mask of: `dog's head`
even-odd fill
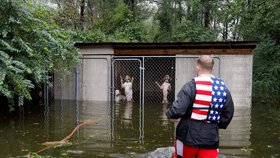
[[[120,91],[119,90],[115,90],[115,96],[119,96],[120,95]]]

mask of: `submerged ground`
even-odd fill
[[[143,107],[136,103],[126,103],[114,105],[103,102],[80,102],[77,104],[70,101],[56,101],[48,106],[40,105],[29,105],[13,114],[1,114],[0,145],[1,150],[0,157],[13,157],[26,155],[30,152],[35,152],[45,147],[39,144],[48,141],[57,141],[62,139],[66,136],[80,123],[92,119],[96,119],[96,123],[83,126],[70,139],[70,144],[63,146],[49,149],[43,152],[41,155],[55,157],[157,157],[169,157],[173,150],[174,123],[167,120],[165,113],[167,105],[159,104],[145,104]],[[228,129],[220,131],[221,141],[220,157],[261,158],[271,157],[275,158],[280,157],[280,116],[280,107],[277,105],[260,103],[253,104],[252,108],[237,107],[234,118]]]

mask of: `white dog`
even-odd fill
[[[133,101],[133,90],[132,85],[133,87],[133,82],[134,78],[129,76],[130,75],[126,75],[125,80],[125,82],[123,82],[123,79],[121,75],[121,86],[125,91],[125,95],[126,99],[128,102]]]
[[[115,90],[115,102],[118,103],[121,101],[125,101],[126,99],[126,97],[122,95],[121,94],[119,90]]]

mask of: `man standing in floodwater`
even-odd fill
[[[177,95],[177,99],[169,108],[166,114],[169,119],[180,119],[176,131],[176,140],[174,157],[179,158],[218,158],[219,138],[219,128],[226,129],[232,119],[234,112],[234,104],[230,92],[227,88],[223,80],[212,75],[212,72],[214,64],[214,59],[207,55],[202,55],[197,59],[196,68],[197,77],[196,77],[184,85]]]

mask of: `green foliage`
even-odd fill
[[[241,24],[242,28],[240,31],[243,35],[245,40],[263,40],[268,38],[273,40],[277,40],[278,43],[279,41],[280,27],[279,17],[280,19],[280,5],[279,1],[275,0],[266,1],[260,0],[256,0],[251,4],[251,8],[247,9],[243,17],[244,20],[243,20]]]
[[[89,31],[85,31],[79,30],[71,32],[71,34],[75,40],[75,41],[80,42],[90,42],[88,41],[97,42],[106,42],[111,38],[107,36],[101,29],[97,28],[95,29],[93,29]]]
[[[19,0],[6,0],[1,2],[0,11],[1,16],[0,27],[0,96],[3,96],[7,98],[9,102],[10,109],[13,110],[15,103],[14,99],[18,97],[17,102],[19,106],[23,105],[25,99],[32,100],[30,93],[34,86],[38,86],[43,83],[48,83],[49,78],[48,74],[57,71],[68,69],[71,65],[77,61],[78,56],[73,45],[72,38],[66,31],[61,31],[50,17],[55,10],[41,6],[34,5],[32,2],[23,2]]]
[[[280,5],[279,1],[275,0],[268,1],[256,0],[251,5],[251,6],[244,15],[240,30],[241,33],[246,40],[257,40],[261,41],[255,50],[254,57],[253,88],[254,95],[257,97],[269,98],[280,95],[280,84],[279,80],[280,76],[280,24],[279,20],[280,18]]]
[[[155,19],[159,27],[155,36],[154,41],[159,42],[177,42],[200,41],[214,41],[218,39],[218,30],[215,26],[211,27],[211,23],[215,17],[210,17],[210,11],[214,16],[218,11],[213,9],[216,9],[218,1],[213,1],[213,3],[209,3],[209,1],[201,0],[202,1],[196,0],[185,1],[181,0],[176,1],[168,0],[164,0],[160,5]],[[205,22],[206,17],[204,17],[206,13],[209,13],[207,25]]]
[[[133,19],[133,15],[126,5],[125,5],[121,3],[114,8],[115,9],[102,13],[103,17],[101,19],[97,21],[95,26],[91,29],[85,31],[81,31],[84,36],[80,36],[79,35],[78,40],[86,41],[99,42],[104,42],[108,41],[113,42],[111,41],[118,42],[142,42],[147,41],[147,32],[145,24],[143,22],[135,21]]]
[[[191,21],[187,21],[180,25],[179,25],[175,32],[176,37],[175,38],[176,40],[174,41],[187,42],[204,41],[215,41],[217,37],[217,33],[209,28],[202,27],[202,26],[198,24]]]
[[[147,33],[146,32],[144,23],[135,21],[133,19],[133,15],[126,5],[122,4],[119,4],[114,10],[104,15],[104,19],[100,20],[99,27],[106,34],[110,36],[111,35],[114,40],[114,41],[125,42],[142,42],[146,40]]]
[[[254,92],[255,96],[267,98],[278,96],[280,95],[280,84],[279,80],[280,76],[280,45],[275,41],[268,39],[266,39],[259,44],[255,51],[254,58],[254,87]]]
[[[157,20],[157,21],[159,28],[154,40],[154,41],[159,42],[163,41],[164,42],[172,41],[173,36],[176,25],[176,19],[175,21],[176,16],[174,16],[175,14],[174,10],[176,9],[172,8],[172,2],[170,1],[165,1],[167,0],[163,1],[158,10],[155,20]]]

